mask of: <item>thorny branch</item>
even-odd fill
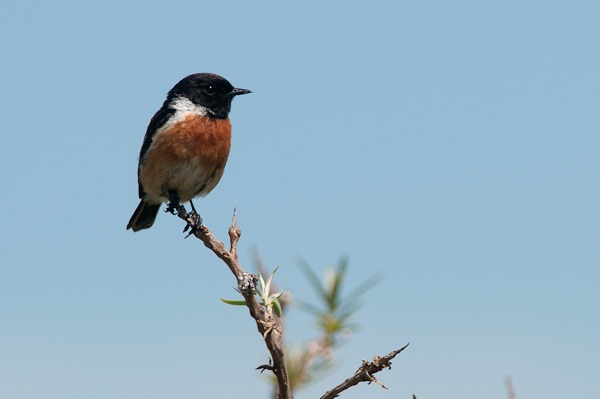
[[[275,374],[278,384],[278,399],[293,399],[287,372],[281,334],[281,327],[273,315],[267,313],[258,301],[256,294],[257,277],[243,270],[238,261],[237,252],[237,245],[242,232],[237,225],[236,214],[234,213],[229,231],[230,245],[229,251],[224,244],[218,240],[206,226],[201,225],[197,216],[188,213],[183,205],[178,205],[177,210],[177,216],[188,223],[186,230],[190,227],[193,235],[203,242],[205,246],[214,252],[216,256],[223,260],[237,279],[238,289],[243,296],[251,316],[255,320],[258,331],[264,337],[265,343],[272,356],[273,366],[268,368]]]
[[[257,277],[245,271],[239,264],[237,254],[237,246],[241,233],[237,223],[235,210],[232,219],[232,223],[228,231],[230,242],[229,251],[212,233],[207,227],[201,224],[201,220],[198,215],[188,213],[182,204],[176,207],[178,217],[187,222],[186,230],[191,229],[190,235],[193,235],[203,242],[216,256],[223,260],[237,279],[238,289],[243,296],[251,316],[255,320],[258,331],[263,337],[273,360],[273,364],[257,366],[261,371],[270,370],[275,374],[278,385],[277,399],[293,399],[287,371],[282,341],[282,328],[278,321],[262,307],[257,298],[256,291]],[[408,346],[409,344],[382,357],[377,356],[370,362],[364,360],[354,375],[323,395],[320,399],[332,399],[337,397],[340,393],[361,382],[374,382],[387,389],[383,384],[374,377],[376,373],[386,368],[391,368],[391,360]],[[417,398],[413,394],[413,399]]]
[[[375,356],[372,362],[368,362],[364,359],[361,365],[357,370],[353,376],[347,379],[336,387],[324,394],[320,399],[332,399],[337,397],[343,391],[361,382],[367,382],[369,383],[374,382],[387,389],[384,385],[375,378],[374,374],[386,368],[391,368],[391,361],[396,355],[404,350],[408,345],[408,344],[403,347],[390,353],[384,357]]]

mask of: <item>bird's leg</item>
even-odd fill
[[[188,236],[195,234],[195,232],[199,230],[202,225],[202,219],[197,212],[193,203],[190,198],[190,203],[192,210],[188,213],[187,218],[187,224],[183,231],[184,232],[189,231],[188,235],[184,238],[190,237]]]
[[[190,198],[190,202],[189,200],[192,209],[192,213],[196,214],[196,215],[198,214],[193,203],[191,199]]]
[[[166,195],[169,200],[167,204],[167,209],[166,207],[165,212],[168,212],[174,215],[176,215],[178,211],[178,208],[181,206],[179,197],[176,191],[174,190],[169,190]]]

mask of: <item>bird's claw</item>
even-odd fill
[[[165,212],[169,213],[173,215],[177,215],[178,213],[178,207],[181,206],[177,203],[174,203],[170,202],[168,203],[167,204],[167,208],[166,206]]]
[[[178,193],[174,190],[170,190],[165,193],[164,191],[163,195],[167,197],[169,200],[168,204],[167,202],[167,207],[164,211],[170,213],[173,215],[177,215],[181,206],[180,199]]]
[[[188,235],[184,238],[188,238],[190,236],[195,234],[202,226],[202,219],[198,213],[194,210],[190,211],[192,212],[189,212],[186,220],[187,224],[183,231],[184,233],[188,231],[189,229]]]

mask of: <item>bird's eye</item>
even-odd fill
[[[216,91],[215,90],[215,89],[211,84],[203,89],[206,94],[210,96],[214,95]]]

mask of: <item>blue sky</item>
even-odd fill
[[[225,174],[217,189],[197,204],[207,226],[224,240],[234,206],[243,232],[240,248],[241,262],[249,269],[255,247],[268,265],[280,266],[277,282],[297,298],[310,301],[315,299],[297,267],[300,256],[320,271],[344,255],[350,258],[348,289],[374,274],[383,273],[386,279],[366,295],[356,319],[362,326],[339,351],[337,370],[317,384],[296,394],[297,398],[317,397],[353,373],[361,360],[412,343],[380,377],[390,391],[365,385],[346,392],[343,398],[411,398],[505,398],[504,378],[511,375],[518,398],[592,398],[599,392],[600,194],[598,151],[600,147],[600,6],[593,1],[323,2],[108,2],[21,2],[0,5],[2,148],[0,180],[4,193],[0,205],[0,397],[13,399],[219,397],[266,398],[269,388],[254,370],[268,355],[246,312],[220,303],[219,297],[235,297],[234,281],[225,266],[195,240],[184,240],[179,219],[161,213],[153,229],[135,234],[124,228],[137,203],[136,159],[148,121],[177,80],[193,72],[214,72],[255,93],[233,101],[233,147]],[[295,308],[288,312],[289,343],[315,336],[310,319]]]

